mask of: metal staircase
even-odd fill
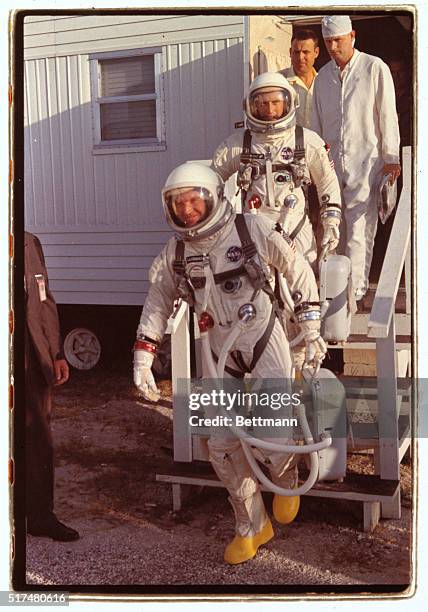
[[[351,334],[345,346],[356,348],[375,348],[376,375],[375,379],[363,378],[344,380],[349,404],[363,396],[376,404],[376,421],[371,424],[354,424],[353,446],[357,448],[373,447],[374,451],[375,469],[381,480],[400,480],[400,463],[411,442],[413,395],[411,375],[412,322],[411,299],[412,292],[411,277],[411,203],[412,199],[411,176],[411,148],[406,146],[403,150],[403,186],[395,217],[378,284],[373,292],[369,312],[354,315],[351,328]],[[393,499],[381,505],[381,516],[388,518],[399,518],[401,511],[399,486]],[[404,269],[404,288],[399,286]]]

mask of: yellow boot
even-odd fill
[[[272,525],[269,519],[268,519],[261,531],[252,536],[244,537],[236,534],[234,538],[226,547],[224,554],[224,560],[230,564],[238,564],[251,559],[256,555],[259,547],[272,539],[274,535]]]
[[[292,522],[295,518],[297,516],[300,504],[300,496],[294,496],[290,497],[282,496],[275,494],[273,502],[273,513],[274,517],[279,523],[284,524],[288,524]]]

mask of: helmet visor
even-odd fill
[[[249,94],[248,104],[250,112],[253,118],[266,123],[273,123],[282,119],[287,116],[291,109],[292,105],[292,100],[291,93],[285,89],[277,87],[264,87],[255,90]]]
[[[214,198],[212,194],[208,189],[201,187],[182,187],[169,190],[164,193],[164,202],[171,220],[177,228],[196,229],[200,228],[210,216],[214,207]]]

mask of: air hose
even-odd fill
[[[248,461],[260,482],[269,490],[281,496],[293,496],[305,494],[315,483],[318,477],[319,467],[318,451],[325,449],[333,443],[331,438],[328,434],[318,443],[314,442],[307,420],[304,404],[300,404],[296,409],[297,415],[306,444],[304,446],[280,444],[252,437],[243,429],[234,425],[229,425],[230,430],[238,437]],[[251,450],[251,446],[278,453],[310,454],[310,470],[308,478],[300,487],[292,489],[285,489],[273,483],[261,470]],[[208,329],[201,331],[201,342],[205,365],[209,375],[214,380],[223,379],[226,362],[229,352],[238,336],[245,332],[246,324],[255,317],[255,311],[252,305],[243,305],[249,308],[240,307],[240,317],[229,335],[220,352],[217,367],[214,361],[209,340]],[[221,405],[220,410],[224,417],[230,417]],[[299,336],[296,340],[300,341]]]

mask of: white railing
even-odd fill
[[[180,299],[174,312],[169,319],[166,332],[171,334],[172,387],[173,402],[176,399],[176,405],[174,405],[173,424],[173,437],[174,461],[187,462],[192,461],[192,443],[188,411],[179,409],[177,401],[178,397],[190,392],[191,376],[190,353],[189,316],[189,311],[188,304]]]
[[[411,203],[412,199],[411,188],[412,178],[411,147],[403,147],[403,186],[399,201],[372,308],[368,323],[368,337],[376,339],[377,388],[378,396],[379,458],[379,474],[382,479],[400,480],[400,462],[401,458],[398,421],[401,402],[398,397],[397,388],[397,377],[395,307],[402,272],[405,267],[406,313],[410,316],[410,299],[411,215]],[[399,497],[388,509],[382,508],[382,515],[396,518],[400,516]]]
[[[403,186],[396,212],[395,217],[376,292],[368,324],[368,337],[375,338],[387,338],[389,333],[395,310],[395,303],[404,264],[410,264],[411,207],[411,147],[404,147],[403,152]],[[410,286],[410,274],[406,274],[406,291]],[[406,300],[406,312],[410,304],[410,300]]]

